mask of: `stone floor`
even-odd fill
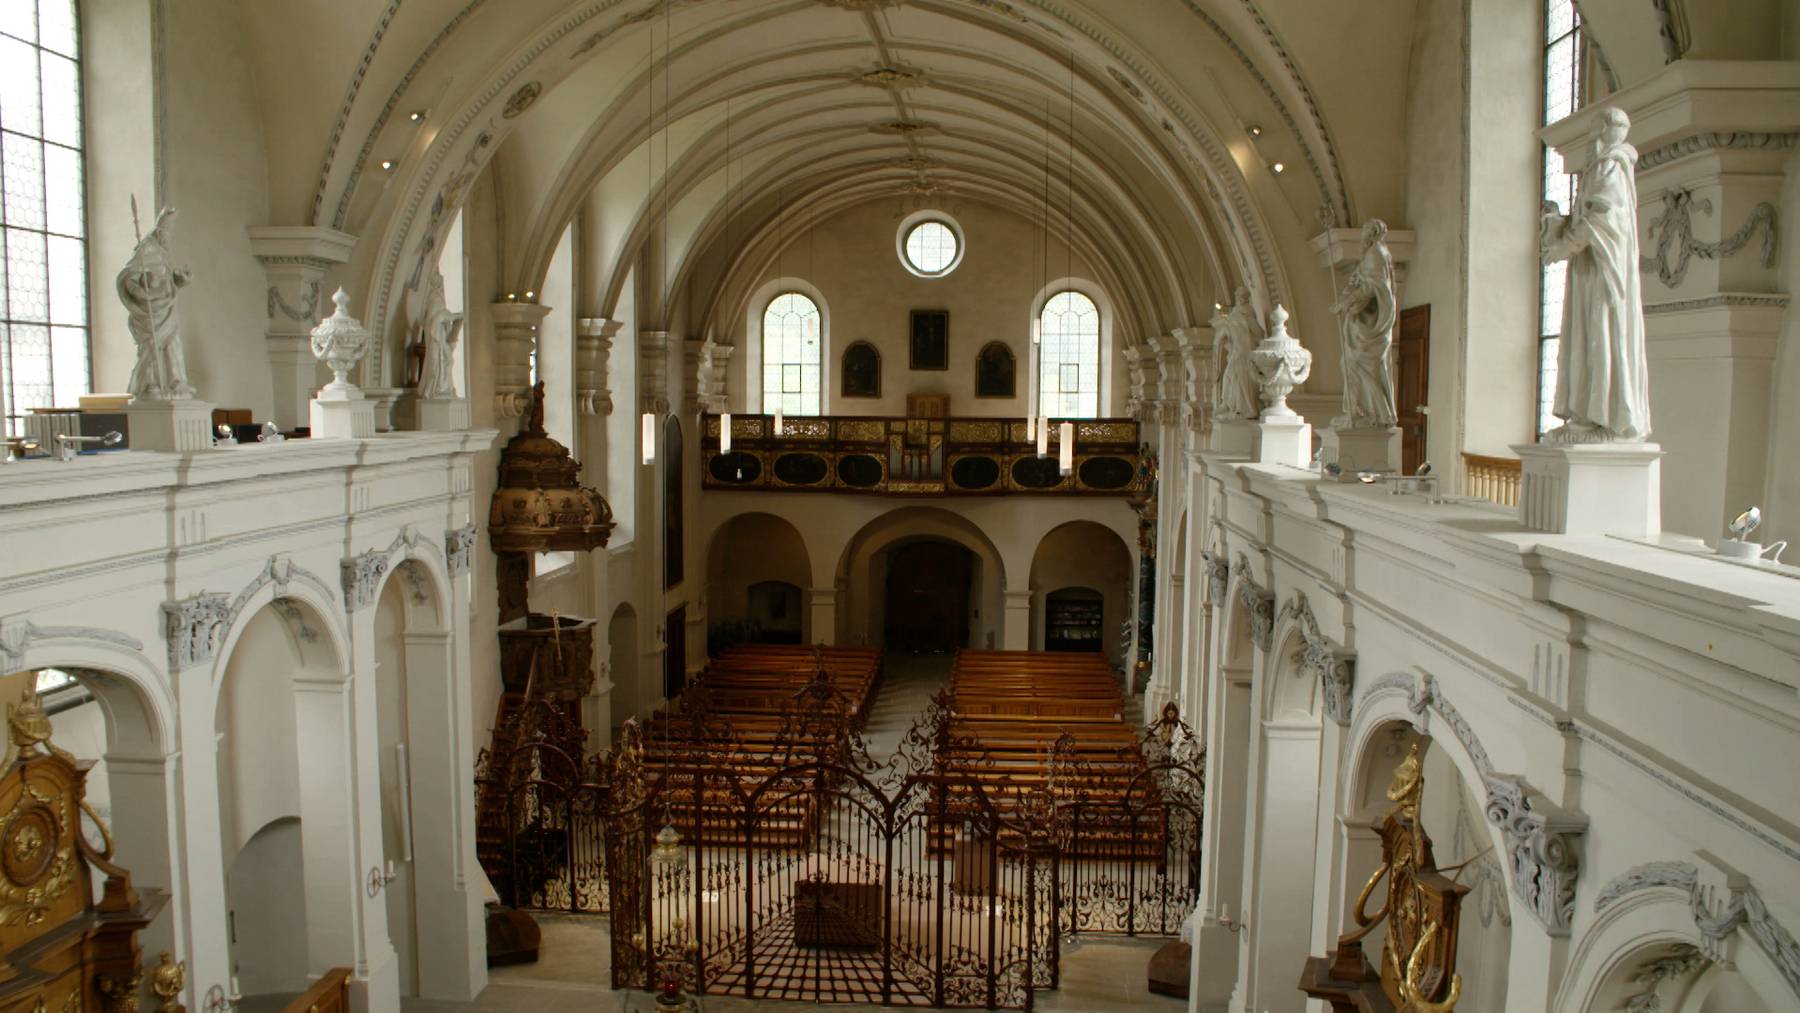
[[[609,986],[610,941],[605,917],[541,915],[538,919],[543,934],[539,960],[534,964],[492,969],[489,987],[471,1004],[403,999],[402,1013],[574,1013],[618,1013],[654,1009],[649,994],[613,991]],[[1087,940],[1063,955],[1061,988],[1037,993],[1037,1010],[1094,1012],[1185,1009],[1184,1001],[1148,993],[1145,974],[1151,954],[1165,941],[1120,939]],[[863,731],[870,754],[877,762],[886,760],[925,707],[931,695],[948,684],[950,655],[892,656],[886,659],[883,684]],[[816,1004],[708,996],[703,1000],[708,1013],[817,1010]]]
[[[493,969],[488,987],[474,1003],[463,1004],[410,999],[402,1001],[402,1013],[623,1013],[654,1008],[647,994],[618,992],[607,987],[609,945],[605,918],[545,915],[540,918],[544,941],[537,964]],[[1149,958],[1163,940],[1087,940],[1063,957],[1061,988],[1037,993],[1037,1010],[1088,1013],[1186,1009],[1183,1001],[1148,993],[1145,976]],[[708,1013],[818,1010],[818,1005],[711,996],[703,1000]]]

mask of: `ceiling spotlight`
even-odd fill
[[[1260,125],[1250,125],[1247,129],[1251,137],[1259,137],[1262,135],[1263,131]]]
[[[534,291],[527,291],[525,294],[525,298],[528,302],[534,300],[536,295]]]
[[[1737,540],[1746,540],[1748,535],[1758,527],[1762,520],[1759,507],[1753,506],[1737,516],[1728,526],[1728,529]]]
[[[1278,175],[1283,173],[1285,171],[1285,167],[1284,163],[1278,161],[1271,164],[1271,168],[1272,172]]]
[[[423,121],[426,116],[426,110],[415,110],[408,113],[407,117],[410,122],[417,123]]]
[[[393,160],[385,159],[378,163],[380,168],[384,171],[392,171],[396,164]]]

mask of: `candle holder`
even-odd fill
[[[393,861],[389,860],[386,864],[385,872],[381,867],[372,866],[369,870],[366,880],[366,893],[371,899],[379,895],[386,886],[398,878]]]

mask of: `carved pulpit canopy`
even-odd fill
[[[534,387],[526,427],[503,448],[498,468],[499,482],[491,502],[489,532],[495,552],[530,553],[549,551],[586,551],[605,546],[614,527],[610,506],[596,490],[579,485],[577,478],[581,465],[564,446],[545,432],[543,416],[544,384],[540,381]]]

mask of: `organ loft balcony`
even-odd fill
[[[1139,496],[1148,480],[1138,422],[1130,418],[1072,420],[1073,444],[1065,461],[1062,421],[1051,419],[1046,440],[1040,443],[1026,418],[993,418],[834,416],[784,417],[779,435],[769,415],[706,416],[701,441],[704,488],[778,492],[829,492],[902,496],[989,495]],[[730,418],[729,449],[721,449],[721,423]]]

